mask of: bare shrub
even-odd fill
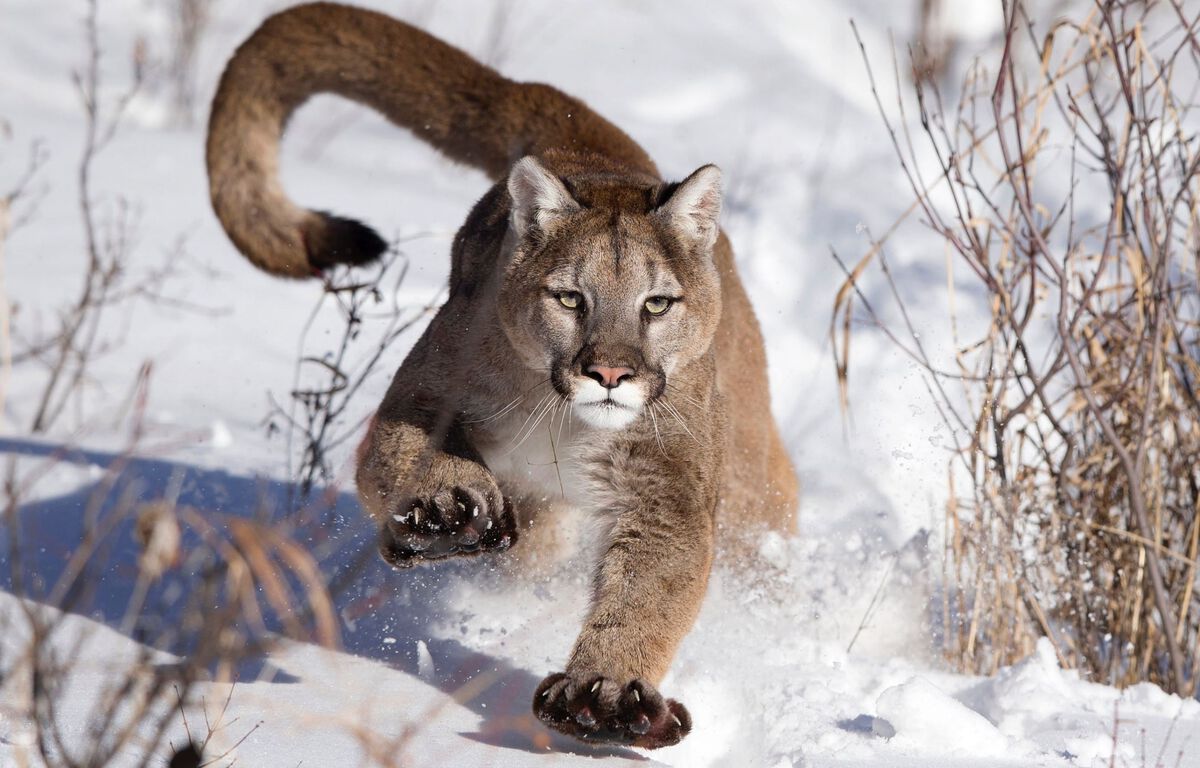
[[[180,126],[189,127],[193,124],[197,99],[196,78],[196,66],[199,46],[210,24],[214,0],[168,0],[171,31],[169,59],[166,72],[171,93],[171,113],[173,121]]]
[[[945,9],[943,0],[917,0],[917,29],[914,42],[913,55],[913,71],[917,78],[927,80],[938,80],[945,76],[950,63],[959,45],[955,37],[945,30]]]
[[[1005,0],[1005,42],[997,63],[974,65],[964,78],[958,105],[948,110],[936,83],[916,73],[915,100],[924,150],[915,149],[902,97],[899,131],[879,105],[915,199],[913,208],[947,249],[953,361],[934,361],[913,326],[880,239],[853,268],[836,299],[832,326],[839,377],[845,393],[852,316],[858,304],[875,323],[882,322],[858,288],[869,265],[879,265],[906,327],[887,334],[924,369],[930,394],[957,442],[949,470],[944,609],[945,653],[962,669],[986,674],[1031,652],[1038,636],[1049,636],[1061,660],[1102,681],[1120,684],[1149,680],[1182,694],[1195,694],[1200,650],[1200,599],[1195,590],[1200,539],[1200,426],[1197,268],[1200,264],[1200,141],[1195,94],[1200,84],[1200,20],[1177,0],[1154,3],[1102,0],[1045,30],[1037,26],[1020,0]],[[983,297],[988,320],[979,335],[962,340],[956,301],[964,288]],[[1026,73],[1014,62],[1027,51],[1039,65]]]
[[[370,415],[350,420],[355,397],[365,383],[382,372],[380,365],[391,346],[432,312],[436,306],[408,308],[399,304],[400,291],[408,270],[408,261],[395,242],[377,265],[369,270],[335,267],[323,276],[323,290],[301,331],[293,382],[286,404],[271,396],[271,409],[266,421],[269,434],[283,433],[287,444],[289,479],[296,485],[301,497],[293,506],[305,503],[315,484],[330,485],[335,481],[334,452],[351,439],[358,436]],[[341,319],[339,334],[331,346],[323,333],[318,341],[313,327],[324,311],[332,304]]]
[[[97,28],[97,2],[90,1],[85,23],[87,59],[83,69],[73,75],[84,112],[84,145],[77,168],[78,202],[84,230],[85,268],[80,293],[72,303],[60,310],[57,325],[51,332],[21,339],[21,347],[12,355],[15,362],[34,361],[46,367],[47,375],[29,427],[35,433],[47,431],[85,384],[89,361],[102,350],[100,327],[107,310],[135,296],[153,294],[160,286],[168,271],[141,276],[131,275],[128,266],[136,228],[136,208],[122,199],[106,211],[99,210],[93,185],[93,169],[96,158],[114,138],[126,110],[143,84],[145,55],[143,45],[137,45],[132,56],[132,78],[129,87],[110,104],[101,102],[100,51]]]
[[[9,302],[5,271],[5,249],[7,240],[12,232],[29,221],[33,215],[39,195],[32,187],[46,156],[43,146],[36,141],[31,147],[24,171],[10,189],[0,196],[0,414],[4,414],[13,360],[13,349],[11,327],[15,307]],[[0,118],[0,138],[6,139],[10,138],[7,124]],[[18,205],[28,203],[23,210],[18,211]]]
[[[141,208],[123,197],[108,199],[96,193],[93,176],[96,160],[115,138],[129,106],[145,84],[146,62],[145,46],[139,39],[131,54],[132,75],[128,86],[114,98],[106,99],[101,76],[101,50],[97,26],[98,2],[90,0],[85,21],[85,65],[72,75],[84,113],[84,146],[75,169],[78,205],[83,228],[84,266],[78,297],[58,309],[47,330],[37,325],[38,318],[24,318],[12,328],[11,363],[41,366],[46,372],[28,429],[36,434],[50,430],[73,402],[77,405],[77,424],[87,420],[79,398],[93,381],[87,375],[92,362],[124,341],[105,331],[105,320],[117,310],[129,310],[137,300],[165,304],[191,311],[208,312],[206,308],[166,295],[166,286],[187,261],[186,238],[180,238],[165,253],[160,266],[136,270],[132,263],[136,246]],[[40,165],[42,150],[35,145],[35,162]]]
[[[136,462],[149,386],[149,366],[140,375],[127,450],[108,465],[79,512],[79,530],[56,528],[51,542],[43,525],[21,510],[50,472],[66,461],[70,451],[64,449],[21,471],[10,457],[0,500],[5,534],[0,543],[13,593],[20,597],[18,611],[0,612],[0,627],[16,654],[0,658],[0,683],[5,715],[31,726],[31,754],[50,766],[103,766],[138,749],[147,757],[161,753],[166,732],[177,722],[198,680],[236,681],[241,662],[263,656],[281,635],[333,647],[339,643],[338,621],[319,565],[302,543],[313,535],[303,524],[273,519],[269,510],[245,510],[245,517],[192,508],[178,501],[181,479],[171,481],[163,498],[140,499],[136,472],[127,473]],[[102,574],[114,572],[121,540],[133,534],[139,543],[136,578],[119,622],[121,632],[139,641],[127,655],[115,655],[108,645],[91,646],[96,632],[83,623],[66,621],[72,611],[91,613],[93,599],[110,600],[112,595],[99,593]],[[106,670],[91,707],[81,720],[78,703],[63,711],[77,679],[103,657]],[[55,572],[44,569],[34,554],[50,546],[70,554]],[[196,742],[201,753],[221,724],[220,716],[207,735]]]

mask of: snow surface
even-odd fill
[[[878,71],[887,71],[889,33],[904,41],[915,14],[909,3],[755,0],[694,8],[630,2],[415,2],[367,3],[417,23],[519,78],[546,81],[583,98],[643,143],[670,177],[716,161],[728,178],[724,222],[767,335],[775,412],[805,485],[799,538],[767,537],[755,576],[716,572],[698,623],[682,647],[662,690],[690,706],[696,730],[679,746],[650,753],[586,747],[544,731],[528,712],[533,687],[563,663],[586,603],[586,569],[564,570],[545,582],[496,582],[481,563],[397,575],[373,563],[338,601],[342,651],[286,640],[237,682],[213,756],[249,734],[223,761],[253,766],[369,764],[362,739],[402,740],[402,764],[530,766],[652,764],[683,766],[1109,766],[1200,765],[1200,705],[1143,685],[1119,692],[1059,669],[1049,648],[987,679],[952,674],[937,656],[930,601],[939,571],[946,440],[914,367],[881,336],[866,331],[855,338],[851,425],[840,417],[827,339],[830,305],[841,276],[828,249],[852,259],[907,206],[908,194],[877,117],[847,18],[854,15]],[[209,210],[203,167],[202,117],[193,128],[173,127],[162,88],[137,98],[113,142],[95,162],[96,203],[108,211],[122,198],[138,212],[134,268],[156,268],[182,238],[186,254],[166,292],[196,308],[142,301],[114,314],[104,333],[120,344],[93,364],[87,396],[48,437],[32,440],[25,431],[45,374],[30,363],[16,368],[0,420],[0,452],[19,458],[19,474],[40,477],[19,513],[34,574],[49,584],[76,542],[87,499],[128,443],[123,409],[140,363],[154,361],[140,457],[119,470],[130,492],[151,500],[173,489],[183,503],[240,515],[286,492],[285,444],[266,435],[267,392],[286,399],[302,327],[317,297],[317,286],[274,280],[254,270],[234,251]],[[50,154],[35,183],[29,221],[8,240],[2,272],[18,330],[47,326],[77,290],[83,252],[74,173],[82,138],[81,110],[70,76],[84,61],[82,0],[3,0],[0,30],[0,127],[0,192],[20,175],[29,143],[39,139]],[[398,300],[414,308],[436,301],[447,275],[449,239],[487,183],[476,171],[452,166],[380,118],[337,99],[319,98],[301,111],[284,146],[284,182],[300,202],[365,218],[387,234],[404,237],[411,267]],[[47,641],[75,654],[81,665],[61,703],[69,738],[84,740],[103,690],[141,647],[121,627],[137,550],[127,528],[116,531],[92,596]],[[129,52],[139,37],[160,60],[169,44],[165,1],[100,0],[106,95],[113,98],[129,80]],[[17,598],[0,592],[0,764],[19,764],[29,755],[31,728],[21,714],[23,677],[14,665],[26,640]],[[942,255],[916,239],[893,252],[893,267],[920,297],[913,318],[930,350],[945,352]],[[281,2],[216,0],[214,24],[198,52],[199,88],[206,98],[232,48]],[[338,495],[320,560],[327,574],[341,573],[371,540],[347,486]],[[996,26],[998,2],[962,0],[951,27],[983,46]],[[189,707],[193,725],[229,695],[229,682],[211,682]],[[384,370],[360,393],[351,424],[377,403],[390,376]],[[326,312],[312,337],[336,333],[337,318]],[[489,682],[479,695],[454,697],[472,679]],[[401,340],[385,368],[396,366],[414,334]],[[123,758],[138,765],[147,746],[135,744]],[[166,738],[181,744],[185,731],[178,721]],[[349,448],[338,457],[348,477]]]

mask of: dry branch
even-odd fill
[[[913,67],[916,121],[926,147],[916,150],[902,96],[898,124],[889,118],[871,78],[873,91],[923,222],[949,251],[953,363],[941,364],[922,347],[880,240],[853,268],[835,301],[832,332],[840,386],[846,391],[851,320],[857,310],[883,325],[858,286],[877,263],[901,312],[903,332],[888,332],[924,368],[931,397],[955,438],[947,519],[946,652],[964,669],[987,673],[1030,652],[1037,637],[1050,637],[1061,660],[1118,685],[1148,679],[1180,693],[1196,692],[1200,613],[1195,587],[1200,521],[1200,364],[1200,296],[1195,285],[1200,251],[1200,144],[1194,92],[1200,84],[1200,29],[1181,4],[1103,0],[1043,31],[1020,1],[1004,2],[1005,34],[993,71],[980,61],[966,72],[955,109],[946,109],[938,84]],[[965,285],[983,293],[986,324],[976,339],[959,340],[958,297]]]

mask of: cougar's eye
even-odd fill
[[[665,297],[652,297],[647,299],[644,305],[647,312],[652,315],[658,316],[666,312],[672,304],[672,299]]]
[[[565,307],[573,310],[581,308],[582,304],[582,296],[577,292],[571,291],[557,292],[556,297],[561,304]]]

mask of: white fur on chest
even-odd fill
[[[487,441],[479,448],[488,467],[504,484],[514,487],[522,493],[549,500],[559,500],[576,507],[589,506],[589,485],[585,480],[579,447],[580,430],[577,424],[569,438],[566,429],[560,429],[556,420],[553,426],[543,422],[525,439],[517,445],[514,440],[499,439]]]

